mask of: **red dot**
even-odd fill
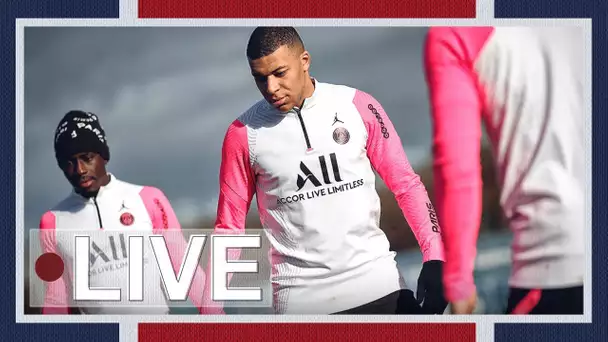
[[[40,279],[47,282],[51,282],[55,281],[61,277],[64,271],[64,264],[62,259],[58,254],[48,252],[41,255],[36,261],[35,265],[35,269],[36,273]]]

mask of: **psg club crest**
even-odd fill
[[[134,220],[134,218],[132,214],[130,213],[123,213],[120,217],[120,222],[125,226],[129,226],[133,224]]]
[[[347,129],[343,127],[339,127],[334,130],[333,134],[333,138],[335,142],[342,145],[346,144],[349,140],[350,139],[350,135]]]

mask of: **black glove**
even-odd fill
[[[416,298],[419,304],[422,304],[422,308],[423,314],[443,314],[448,304],[444,296],[442,276],[443,270],[443,261],[435,260],[431,260],[424,263],[418,280]]]

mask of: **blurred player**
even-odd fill
[[[246,49],[252,75],[264,99],[260,100],[230,125],[224,140],[220,173],[220,192],[215,233],[243,232],[252,197],[256,195],[261,220],[270,241],[275,312],[290,314],[348,314],[443,313],[447,305],[442,293],[441,275],[443,252],[440,230],[424,186],[408,162],[401,141],[383,108],[371,95],[350,87],[320,82],[309,75],[310,57],[295,29],[288,27],[260,27],[253,31]],[[424,302],[421,309],[411,290],[405,288],[387,238],[379,226],[380,202],[375,186],[375,169],[395,196],[420,245],[424,262],[419,281],[417,299]]]
[[[179,272],[186,247],[186,243],[180,232],[180,225],[169,202],[161,190],[153,187],[135,185],[120,180],[106,171],[106,165],[111,158],[104,131],[96,115],[80,111],[70,111],[62,119],[56,130],[54,147],[57,163],[74,189],[70,195],[42,216],[40,224],[40,240],[43,253],[55,253],[61,256],[67,268],[62,278],[46,284],[43,314],[67,314],[71,301],[71,286],[73,282],[72,262],[74,253],[73,240],[74,234],[57,234],[56,231],[68,231],[101,230],[117,232],[148,231],[158,234],[164,234],[175,272]],[[112,240],[114,244],[108,243],[109,235],[91,236],[92,248],[90,265],[90,287],[120,287],[125,297],[129,279],[127,252],[124,245],[127,241]],[[148,260],[144,267],[144,301],[130,306],[118,305],[114,302],[100,302],[90,307],[77,307],[81,314],[168,314],[169,310],[166,301],[160,274],[155,262]],[[202,296],[204,285],[204,272],[199,269],[196,273],[189,295],[193,303],[202,311]]]
[[[438,215],[442,224],[446,255],[444,282],[447,298],[452,304],[453,312],[461,314],[472,313],[477,298],[473,273],[482,203],[482,190],[480,158],[480,141],[484,122],[494,154],[501,192],[500,203],[514,236],[512,247],[512,267],[507,314],[583,314],[584,245],[585,160],[583,86],[584,73],[583,36],[577,28],[476,27],[434,27],[429,30],[426,42],[425,64],[432,111],[435,189]]]

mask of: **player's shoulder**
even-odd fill
[[[64,213],[75,213],[83,208],[81,201],[78,201],[78,199],[74,193],[71,193],[58,202],[53,205],[49,208],[41,215],[39,225],[39,229],[54,229],[56,225],[56,218]]]
[[[316,81],[317,90],[321,93],[323,97],[331,101],[341,100],[344,101],[352,101],[358,89],[350,85],[333,83]]]
[[[426,39],[429,40],[447,40],[449,41],[461,39],[468,39],[472,37],[487,35],[495,30],[495,27],[489,26],[435,26],[429,28],[427,32]]]
[[[67,195],[62,199],[50,207],[43,215],[47,215],[56,214],[60,212],[67,212],[65,211],[73,212],[77,211],[79,207],[82,207],[82,201],[78,197],[74,191]]]
[[[236,130],[257,129],[266,126],[280,118],[279,112],[264,99],[261,99],[252,105],[235,119],[229,126],[228,130]]]
[[[427,32],[425,40],[425,60],[441,60],[443,55],[452,55],[457,56],[462,59],[470,60],[474,60],[480,49],[488,42],[495,32],[495,27],[490,26],[460,27],[446,27],[431,27]]]
[[[145,186],[140,184],[135,183],[117,178],[114,174],[110,174],[111,180],[107,187],[104,191],[108,191],[104,195],[108,195],[112,197],[113,200],[120,201],[130,201],[134,198],[139,197]]]
[[[56,225],[56,216],[55,211],[52,209],[47,211],[41,216],[39,224],[39,228],[42,229],[55,229]]]
[[[158,187],[149,185],[144,185],[146,186],[142,186],[139,192],[142,197],[149,197],[159,199],[165,199],[166,197],[165,193]]]
[[[318,83],[318,85],[323,94],[325,99],[333,104],[339,103],[340,105],[347,106],[354,104],[359,108],[365,101],[365,106],[369,103],[376,103],[378,102],[372,94],[360,88],[345,84],[325,83]]]
[[[426,39],[434,39],[442,37],[451,36],[455,35],[458,31],[460,27],[440,26],[433,26],[428,29],[426,35]]]
[[[161,198],[165,197],[164,192],[158,187],[150,185],[139,184],[118,179],[112,180],[116,182],[115,186],[126,196],[133,195],[137,195],[141,197],[150,198]]]
[[[239,119],[243,119],[256,113],[264,112],[268,112],[271,111],[272,107],[265,99],[260,99],[250,106],[243,112],[238,116]]]
[[[361,105],[365,103],[365,107],[369,104],[377,105],[378,101],[374,95],[370,92],[366,90],[361,88],[348,85],[329,84],[333,95],[337,98],[339,98],[349,103],[353,103],[359,107]]]
[[[164,191],[159,187],[151,185],[143,185],[120,181],[124,191],[123,201],[141,201],[147,209],[148,211],[171,206],[170,201]]]

